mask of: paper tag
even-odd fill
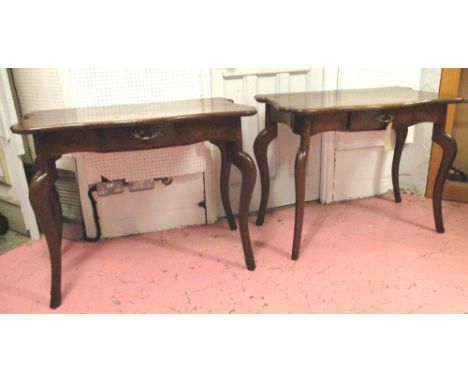
[[[155,183],[153,179],[147,179],[149,180],[133,181],[128,182],[129,190],[132,192],[154,189]]]
[[[384,147],[385,151],[389,151],[393,150],[392,133],[393,122],[392,121],[388,123],[384,134]]]
[[[114,180],[116,181],[98,183],[96,186],[97,195],[100,196],[106,196],[121,193],[125,192],[124,191],[124,181],[122,180]]]

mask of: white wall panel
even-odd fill
[[[165,101],[202,98],[203,85],[202,78],[202,70],[186,68],[79,68],[69,70],[71,92],[75,103],[76,107],[127,104],[135,104]],[[91,207],[86,195],[88,185],[97,182],[101,174],[110,179],[142,180],[170,176],[177,180],[167,188],[173,190],[176,186],[193,196],[192,190],[204,188],[203,172],[205,171],[205,147],[203,143],[190,146],[122,153],[113,153],[103,154],[87,153],[80,155],[78,175],[86,230],[91,237],[94,233],[94,223],[92,218]],[[100,207],[100,219],[104,237],[145,232],[150,231],[154,228],[165,229],[191,224],[202,224],[206,222],[204,210],[197,206],[203,199],[203,195],[192,200],[190,212],[185,209],[179,208],[178,222],[171,218],[163,224],[157,211],[162,205],[172,209],[171,216],[176,216],[175,212],[178,208],[179,201],[175,198],[176,193],[167,192],[162,195],[154,190],[149,190],[131,194],[127,192],[122,195],[99,199]],[[136,212],[125,218],[117,216],[112,204],[107,201],[112,199],[119,199],[121,203],[128,204],[127,210]],[[178,179],[178,175],[197,174],[196,179],[184,185],[184,177]],[[144,206],[142,210],[140,204],[144,200]],[[153,212],[147,216],[148,211]]]
[[[371,132],[336,132],[335,137],[335,163],[333,197],[334,201],[365,197],[381,194],[392,189],[391,174],[391,160],[393,156],[393,151],[385,152],[383,145],[383,131],[375,131]],[[401,69],[345,69],[339,69],[338,78],[338,89],[383,87],[388,86],[401,86],[419,89],[421,81],[421,69],[417,68]],[[414,141],[414,127],[411,127],[408,134],[407,146]]]
[[[385,152],[379,147],[369,147],[363,152],[357,153],[356,150],[344,150],[337,152],[334,185],[334,201],[353,199],[382,194],[392,189],[391,176],[391,167],[393,152]]]
[[[105,216],[106,220],[101,225],[103,237],[115,237],[128,235],[129,232],[136,232],[140,233],[151,232],[173,228],[205,223],[205,210],[197,205],[204,200],[204,185],[198,174],[191,174],[174,177],[171,185],[167,186],[157,181],[153,190],[138,192],[129,192],[128,189],[125,193],[110,196],[98,197],[97,209],[100,216]]]
[[[429,165],[432,146],[432,123],[417,124],[414,130],[414,139],[412,144],[406,144],[403,151],[400,168],[400,185],[402,189],[406,189],[419,195],[425,195]],[[426,91],[438,93],[439,91],[441,75],[441,69],[433,68],[421,69],[421,80],[420,89]]]
[[[340,68],[339,71],[338,84],[338,88],[342,89],[361,88],[370,88],[392,86],[397,86],[410,87],[416,89],[420,87],[421,69],[419,68],[352,68]]]

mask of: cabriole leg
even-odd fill
[[[231,167],[231,163],[228,158],[226,144],[226,142],[220,141],[211,141],[211,143],[217,146],[220,151],[221,159],[220,184],[220,193],[223,206],[229,225],[231,230],[236,230],[237,226],[235,220],[232,210],[230,201],[229,188],[229,180]]]
[[[301,133],[300,147],[297,152],[295,163],[295,191],[296,195],[295,216],[294,234],[292,252],[292,260],[298,260],[299,256],[304,215],[305,201],[305,190],[306,174],[309,150],[310,136],[308,131]]]
[[[242,144],[237,142],[228,142],[227,147],[228,159],[240,170],[242,178],[241,194],[238,219],[240,234],[247,268],[252,271],[255,270],[255,262],[250,239],[248,225],[248,221],[249,207],[256,179],[256,170],[255,165],[251,157],[246,153],[242,151]]]
[[[455,140],[449,135],[444,132],[444,128],[442,124],[434,124],[433,135],[433,142],[439,145],[442,149],[443,153],[442,158],[436,179],[433,192],[433,211],[437,233],[445,233],[442,214],[442,199],[443,189],[449,170],[453,163],[457,152],[457,146]]]
[[[267,107],[266,114],[265,128],[257,135],[254,144],[254,152],[257,163],[259,169],[261,186],[261,199],[256,222],[257,225],[263,225],[267,206],[269,197],[270,185],[269,169],[267,155],[269,145],[277,136],[277,123],[272,123],[270,120],[268,108]]]
[[[62,231],[62,218],[60,202],[54,185],[56,178],[55,158],[51,159],[38,156],[36,160],[36,172],[31,182],[30,189],[30,201],[33,208],[40,227],[46,239],[50,255],[51,269],[51,294],[50,307],[55,308],[59,307],[61,303],[61,253]]]
[[[400,164],[402,153],[408,132],[408,127],[399,127],[395,129],[396,139],[393,159],[392,166],[392,179],[393,187],[395,202],[400,204],[401,200],[401,196],[399,182],[399,172]]]

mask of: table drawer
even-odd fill
[[[119,151],[136,150],[161,147],[167,146],[178,141],[176,127],[174,124],[160,124],[132,127],[125,127],[103,129],[99,131],[99,143],[102,151],[111,151],[115,150]]]
[[[124,127],[108,128],[99,130],[99,148],[101,152],[120,151],[128,151],[187,145],[210,140],[229,140],[234,141],[238,139],[241,133],[240,124],[229,120],[201,120],[199,121],[185,121],[169,122],[156,124]]]
[[[414,113],[410,110],[380,110],[378,111],[360,111],[352,112],[350,117],[349,130],[354,131],[360,131],[381,130],[386,128],[388,123],[391,121],[396,125],[400,125],[409,126],[414,124]]]

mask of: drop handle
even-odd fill
[[[155,139],[164,136],[165,132],[163,128],[159,127],[152,127],[151,129],[145,128],[135,128],[133,132],[133,137],[139,140],[144,141],[154,140]]]
[[[385,151],[389,151],[393,149],[392,131],[393,127],[394,115],[390,114],[382,114],[378,116],[377,115],[376,120],[379,122],[386,125],[384,136],[384,147]]]
[[[391,114],[382,114],[375,117],[375,119],[379,122],[387,125],[392,122],[394,121],[395,116]]]

